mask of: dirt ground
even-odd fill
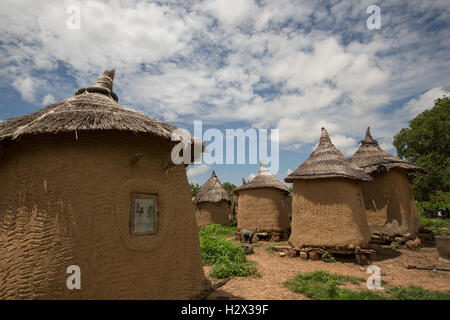
[[[207,299],[241,299],[296,300],[309,299],[301,294],[295,293],[284,287],[283,282],[292,279],[299,272],[303,273],[318,270],[324,270],[334,273],[367,279],[370,275],[366,273],[366,267],[354,264],[352,258],[338,257],[336,263],[328,263],[321,261],[302,260],[298,258],[281,257],[278,252],[269,252],[265,249],[276,244],[283,245],[288,245],[282,242],[278,243],[259,241],[254,248],[255,253],[247,256],[249,260],[256,261],[258,270],[262,277],[240,277],[232,279],[209,295]],[[415,285],[430,290],[438,290],[443,291],[450,290],[450,272],[444,271],[406,269],[406,265],[427,266],[439,266],[450,269],[450,264],[439,261],[436,247],[424,247],[419,250],[415,251],[404,248],[394,250],[389,246],[378,246],[376,258],[371,263],[381,268],[381,278],[384,282],[382,287]],[[210,268],[204,267],[205,274],[209,276]]]

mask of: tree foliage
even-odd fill
[[[200,185],[196,183],[197,184],[191,183],[190,185],[190,189],[192,197],[195,197],[197,194],[200,188]]]
[[[233,184],[229,182],[224,182],[223,185],[224,189],[226,190],[230,197],[231,199],[233,192],[233,190],[236,189],[236,185]]]
[[[415,174],[413,180],[413,185],[415,197],[418,201],[429,201],[431,197],[439,191],[446,193],[449,191],[450,170],[450,98],[445,96],[436,100],[433,108],[423,112],[410,121],[409,128],[403,128],[395,137],[393,143],[397,150],[397,154],[401,157],[407,160],[425,168],[428,172],[427,174],[419,173]]]

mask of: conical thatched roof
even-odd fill
[[[10,119],[0,125],[0,140],[11,139],[15,139],[22,135],[31,134],[54,134],[64,132],[70,132],[86,130],[113,130],[128,131],[136,133],[149,133],[170,140],[172,132],[176,129],[176,127],[151,118],[147,116],[125,108],[119,105],[117,95],[112,92],[114,73],[114,69],[109,71],[105,71],[94,83],[91,87],[83,88],[76,91],[75,96],[51,105],[34,113],[23,116]]]
[[[422,168],[398,158],[381,149],[377,141],[373,139],[370,133],[370,128],[368,126],[365,137],[357,151],[349,159],[351,162],[369,174],[378,171],[387,171],[394,167],[402,168],[408,171],[420,171],[424,172],[426,171]]]
[[[372,178],[350,162],[332,143],[328,134],[325,128],[322,128],[321,136],[319,144],[315,151],[311,154],[309,158],[285,179],[286,182],[292,182],[297,179],[305,179],[336,178],[340,177],[363,181],[371,181]]]
[[[230,201],[230,198],[228,193],[224,188],[217,177],[214,169],[211,176],[203,185],[199,190],[195,198],[194,199],[194,203],[209,202],[217,203],[223,200]]]
[[[257,175],[250,181],[235,189],[233,192],[237,193],[242,190],[260,188],[275,188],[280,190],[288,194],[289,192],[286,186],[282,183],[271,173],[269,169],[268,170],[262,162],[260,164],[260,169]],[[243,184],[244,182],[246,180],[243,180]]]

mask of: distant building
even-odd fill
[[[231,210],[231,203],[229,195],[220,182],[216,175],[214,169],[211,176],[203,185],[199,190],[194,200],[196,207],[196,213],[197,223],[200,228],[211,224],[218,224],[227,225],[229,222],[229,218]]]
[[[350,163],[347,159],[332,143],[326,130],[322,128],[320,141],[316,149],[307,160],[288,176],[284,181],[293,183],[292,200],[292,229],[289,242],[296,247],[308,246],[315,247],[347,247],[351,245],[363,247],[368,245],[370,237],[368,225],[363,206],[363,197],[360,185],[362,181],[369,181],[373,179],[360,169]]]
[[[420,225],[419,218],[408,173],[417,172],[424,172],[424,169],[400,159],[392,155],[381,149],[377,141],[372,138],[369,126],[366,133],[365,139],[361,141],[360,147],[350,158],[351,162],[372,176],[373,181],[363,184],[362,188],[364,200],[364,204],[370,229],[374,233],[393,235],[398,234],[416,234]]]
[[[238,197],[238,204],[237,225],[239,230],[246,229],[265,231],[276,231],[282,233],[288,232],[290,227],[289,218],[290,209],[288,205],[289,202],[287,198],[289,191],[286,186],[282,183],[261,163],[259,172],[253,179],[233,191]]]

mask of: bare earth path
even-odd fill
[[[309,299],[303,295],[294,293],[282,285],[284,281],[292,279],[299,272],[310,272],[321,269],[334,273],[367,279],[370,275],[366,273],[366,267],[355,265],[351,259],[345,260],[340,259],[335,263],[327,263],[320,261],[303,260],[298,257],[294,258],[282,257],[276,252],[266,252],[266,248],[276,243],[270,242],[260,242],[254,247],[255,253],[246,257],[250,260],[256,261],[258,270],[262,277],[250,277],[234,278],[210,295],[207,299],[266,299],[270,300]],[[384,287],[395,286],[405,286],[414,285],[430,290],[450,291],[450,272],[406,269],[407,263],[419,266],[429,266],[434,265],[450,268],[450,265],[438,261],[438,255],[435,248],[423,248],[418,251],[414,251],[406,249],[392,249],[384,246],[383,254],[378,254],[373,263],[381,268],[382,280],[386,281]],[[209,274],[209,268],[205,267],[205,274]],[[286,243],[278,243],[282,245]]]

